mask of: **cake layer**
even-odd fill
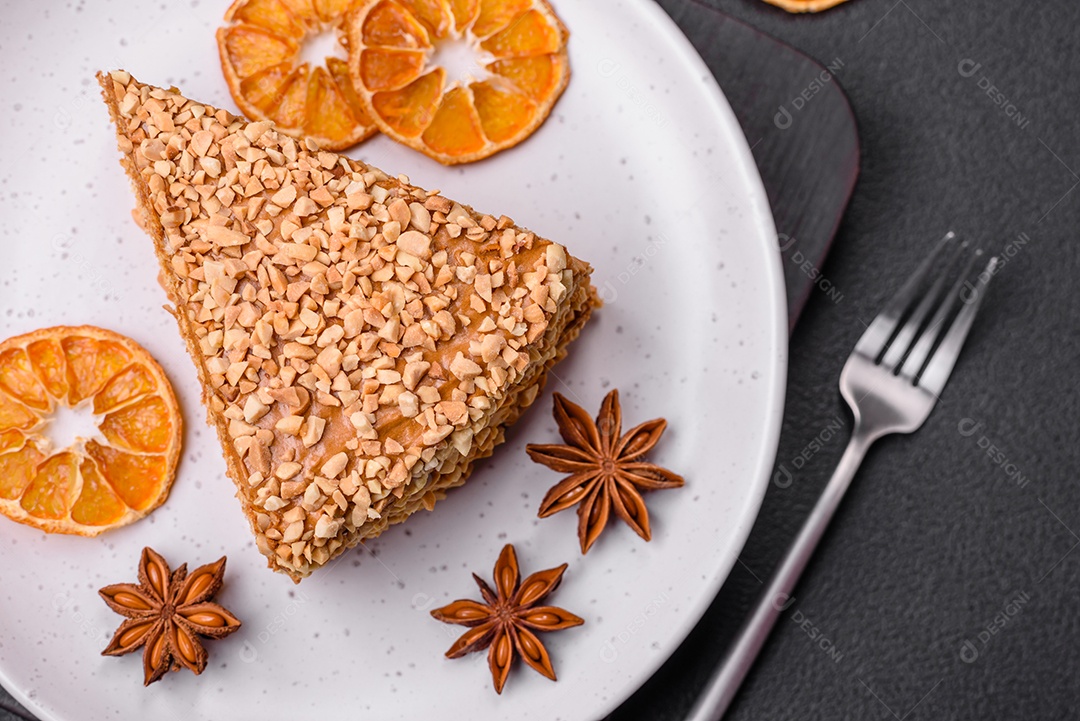
[[[476,459],[490,454],[504,430],[536,396],[549,369],[580,330],[596,302],[588,265],[505,217],[490,216],[356,161],[279,134],[270,122],[251,122],[117,72],[99,76],[139,204],[142,223],[154,241],[165,287],[204,388],[204,401],[259,547],[273,567],[299,579],[349,547],[439,499],[446,489],[463,482]]]

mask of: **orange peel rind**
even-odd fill
[[[447,165],[477,161],[514,146],[530,136],[543,124],[571,77],[566,46],[569,34],[546,0],[366,0],[347,13],[345,23],[350,75],[366,111],[384,134]],[[455,80],[437,60],[436,51],[446,43],[465,43],[475,53],[477,73]]]
[[[91,536],[138,521],[162,504],[170,491],[181,449],[181,417],[175,395],[161,367],[140,345],[118,333],[90,326],[59,326],[15,337],[0,343],[0,513],[13,520],[48,532]],[[54,448],[45,431],[51,416],[60,407],[90,407],[98,420],[98,433],[91,439],[80,438],[68,448]]]
[[[326,150],[340,150],[359,143],[377,132],[377,128],[366,113],[354,88],[344,59],[331,56],[325,59],[325,66],[313,66],[301,60],[302,47],[306,39],[325,30],[340,28],[343,17],[351,2],[338,0],[236,0],[224,16],[227,24],[216,32],[222,69],[232,96],[244,114],[253,120],[272,120],[281,132],[299,138],[309,138]]]
[[[848,0],[763,0],[765,2],[785,10],[790,13],[817,13],[834,7],[847,1]]]

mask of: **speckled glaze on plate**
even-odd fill
[[[547,123],[523,145],[476,165],[447,169],[382,137],[354,149],[351,154],[486,211],[505,214],[566,246],[596,267],[594,278],[606,302],[504,446],[431,514],[421,513],[299,585],[267,570],[247,531],[214,436],[204,424],[195,374],[164,303],[150,242],[129,218],[133,203],[92,73],[101,68],[126,67],[147,83],[178,85],[189,97],[232,108],[219,68],[213,34],[227,2],[132,5],[126,2],[32,3],[12,1],[0,7],[0,184],[5,220],[0,226],[0,336],[54,324],[95,323],[133,336],[160,360],[175,385],[187,422],[184,454],[170,500],[147,520],[95,539],[48,536],[0,518],[0,682],[43,719],[130,718],[309,718],[334,712],[379,719],[441,718],[468,708],[469,719],[597,719],[616,706],[657,668],[698,620],[729,571],[755,517],[773,460],[783,405],[786,346],[781,271],[769,209],[746,142],[708,70],[668,18],[648,0],[555,1],[571,33],[572,82]],[[671,425],[651,458],[686,477],[686,488],[648,496],[654,539],[646,544],[617,522],[584,558],[578,551],[573,512],[537,520],[538,503],[559,475],[527,460],[524,444],[558,439],[550,413],[552,388],[593,410],[612,386],[620,388],[627,425],[664,415]],[[143,690],[138,657],[100,657],[117,620],[95,594],[104,584],[133,579],[142,546],[151,545],[174,563],[202,564],[228,554],[228,573],[219,599],[245,622],[238,634],[209,646],[210,664],[202,678],[183,671]],[[430,609],[476,593],[469,572],[487,574],[504,543],[513,541],[525,570],[571,564],[551,601],[585,618],[585,626],[545,637],[560,681],[518,668],[497,698],[482,654],[451,662],[442,657],[459,630],[430,619]]]

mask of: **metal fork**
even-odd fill
[[[717,721],[723,716],[781,613],[790,605],[795,586],[871,444],[883,435],[914,432],[926,421],[952,371],[999,261],[993,257],[972,284],[970,277],[982,251],[968,252],[966,243],[956,243],[953,232],[946,235],[864,333],[846,363],[840,378],[840,391],[854,414],[852,437],[834,473],[749,618],[688,717],[688,721]]]

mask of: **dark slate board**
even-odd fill
[[[694,0],[658,0],[699,51],[720,84],[746,135],[769,197],[784,258],[784,270],[789,313],[789,329],[793,328],[814,286],[837,301],[840,293],[820,271],[857,179],[860,153],[855,120],[847,99],[832,73],[842,69],[842,60],[833,61],[832,70],[762,32]]]

